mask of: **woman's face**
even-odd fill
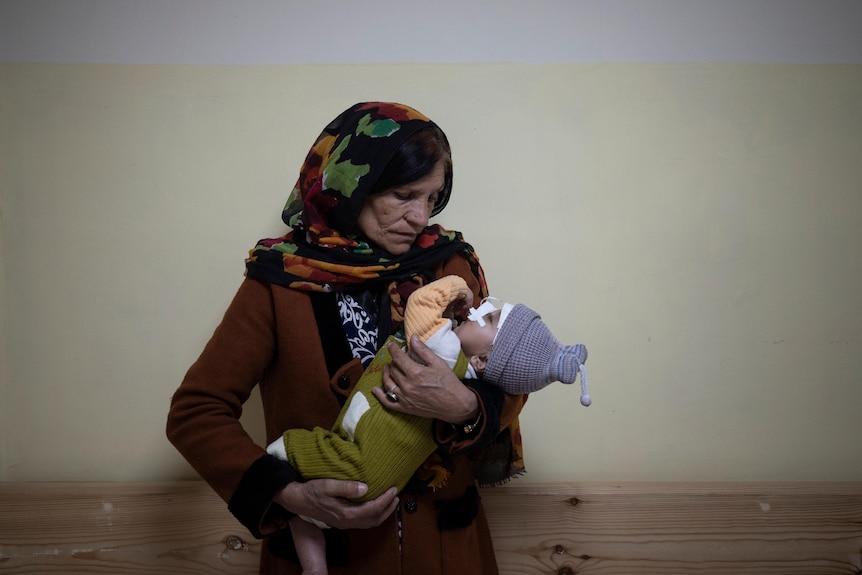
[[[431,212],[439,195],[445,187],[445,164],[440,160],[429,174],[411,183],[391,188],[369,196],[360,212],[357,223],[359,233],[393,255],[401,255],[407,252],[423,229],[427,226]]]

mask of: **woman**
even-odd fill
[[[345,111],[324,129],[307,156],[282,216],[293,230],[281,238],[260,240],[247,261],[247,276],[213,336],[173,397],[167,429],[169,439],[228,505],[229,509],[256,536],[268,538],[261,557],[261,574],[300,574],[287,523],[297,513],[335,527],[326,531],[330,574],[497,574],[489,532],[475,485],[502,482],[522,470],[517,418],[525,397],[506,395],[478,380],[460,382],[445,363],[420,342],[412,341],[417,360],[397,352],[382,382],[386,391],[396,390],[399,402],[386,402],[389,408],[433,419],[440,449],[423,467],[444,466],[449,472],[448,485],[432,491],[426,484],[432,473],[423,469],[397,497],[394,488],[372,501],[352,502],[366,491],[359,482],[319,479],[303,482],[295,470],[254,443],[238,422],[242,407],[255,385],[260,385],[268,443],[290,428],[331,427],[344,401],[381,342],[401,327],[405,300],[414,289],[438,277],[454,274],[464,277],[477,299],[488,295],[481,269],[471,246],[458,234],[427,222],[447,205],[452,185],[451,155],[444,133],[424,115],[402,104],[361,102]]]

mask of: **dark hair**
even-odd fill
[[[409,137],[397,150],[384,169],[369,194],[375,194],[394,187],[404,185],[415,181],[429,174],[440,160],[444,161],[445,171],[445,185],[434,206],[431,215],[435,215],[442,211],[448,201],[452,186],[452,167],[450,146],[443,131],[438,126],[430,126],[419,130]]]

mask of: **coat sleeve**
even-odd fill
[[[288,515],[272,503],[272,498],[283,486],[297,478],[295,471],[286,463],[266,454],[251,438],[239,421],[244,403],[271,363],[276,345],[275,324],[271,292],[265,284],[247,279],[242,284],[220,323],[198,359],[191,367],[173,396],[167,420],[167,436],[170,441],[200,475],[229,506],[238,519],[256,535],[280,527]]]

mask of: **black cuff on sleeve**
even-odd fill
[[[465,385],[477,393],[482,406],[480,408],[484,410],[485,421],[479,436],[471,447],[478,448],[486,446],[493,442],[500,432],[501,418],[505,400],[505,393],[498,387],[479,379],[464,380]]]
[[[266,453],[251,465],[244,475],[236,491],[228,502],[228,509],[256,538],[264,537],[261,527],[267,514],[276,514],[271,521],[267,517],[267,523],[277,522],[285,524],[293,515],[271,500],[286,484],[300,480],[299,474],[289,463]]]
[[[505,393],[498,387],[477,379],[463,380],[464,384],[476,393],[483,419],[477,430],[478,434],[469,436],[457,431],[453,432],[449,424],[442,422],[437,422],[437,440],[442,453],[449,456],[469,454],[492,443],[500,432],[501,417],[505,399]]]

